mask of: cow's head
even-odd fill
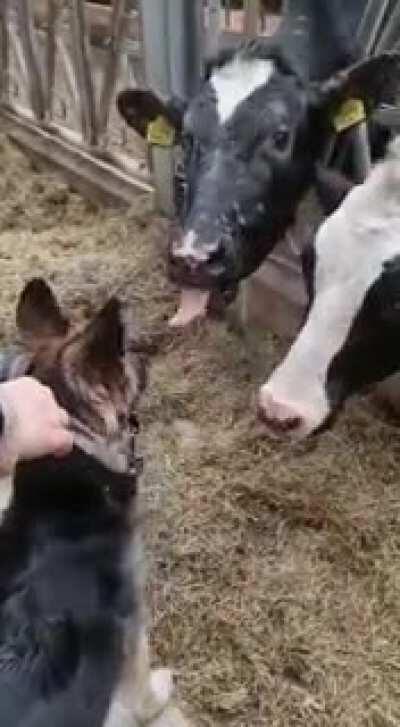
[[[180,286],[205,291],[228,291],[257,268],[293,220],[299,201],[313,179],[315,163],[327,139],[335,111],[347,97],[355,96],[364,100],[368,109],[378,102],[398,71],[400,56],[387,54],[367,60],[342,71],[323,81],[311,83],[289,62],[279,43],[255,41],[238,50],[226,52],[209,66],[204,84],[185,110],[175,101],[164,103],[150,91],[126,90],[118,96],[118,107],[127,122],[144,136],[149,122],[163,115],[175,128],[183,147],[185,179],[179,205],[180,229],[175,232],[170,247],[170,275]]]
[[[20,297],[17,309],[17,325],[23,344],[22,352],[10,362],[9,377],[26,373],[37,378],[52,389],[59,403],[69,412],[76,443],[112,469],[124,471],[134,459],[133,436],[136,425],[135,407],[139,397],[145,386],[146,374],[144,351],[129,309],[116,298],[111,298],[104,307],[88,324],[81,327],[73,327],[60,308],[53,293],[42,279],[34,279],[27,284]]]
[[[392,152],[383,163],[375,168],[366,182],[350,191],[341,205],[321,226],[314,241],[304,252],[303,269],[309,297],[309,305],[304,326],[285,359],[261,389],[259,399],[259,414],[271,431],[294,439],[306,436],[327,424],[333,415],[350,395],[394,373],[400,366],[399,342],[400,338],[400,155],[395,143]]]

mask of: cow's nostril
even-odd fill
[[[200,264],[200,263],[199,259],[192,255],[186,255],[184,261],[186,266],[193,272],[197,270]]]
[[[294,430],[299,428],[302,422],[302,421],[301,417],[297,416],[293,416],[283,420],[280,422],[280,426],[281,426],[283,431],[286,432]]]
[[[175,246],[177,247],[172,246],[170,254],[170,259],[171,263],[180,267],[184,269],[188,269],[192,271],[196,270],[199,266],[201,262],[194,254],[189,254],[181,247]]]
[[[208,261],[209,264],[214,263],[218,263],[223,261],[225,255],[225,251],[223,245],[219,245],[218,247],[213,250],[209,252]]]

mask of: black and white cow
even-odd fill
[[[392,144],[385,160],[377,165],[364,183],[353,188],[335,212],[324,221],[313,242],[305,252],[303,270],[309,294],[309,307],[305,324],[285,359],[261,389],[259,399],[259,414],[272,431],[295,439],[307,436],[325,424],[350,395],[395,373],[400,366],[400,136]]]
[[[166,116],[176,129],[183,146],[186,181],[180,209],[180,227],[170,244],[170,275],[178,285],[189,290],[183,298],[181,310],[174,322],[181,325],[206,310],[210,291],[233,291],[240,280],[253,272],[261,263],[292,222],[300,200],[313,181],[316,163],[332,130],[332,116],[344,100],[351,96],[363,98],[369,110],[384,98],[400,75],[399,56],[386,54],[351,65],[360,55],[354,40],[355,29],[364,9],[365,0],[349,3],[344,0],[291,0],[287,6],[281,30],[273,38],[253,41],[237,49],[224,51],[208,66],[204,82],[198,94],[187,104],[173,100],[165,103],[149,90],[125,90],[118,96],[118,108],[128,123],[144,136],[149,122],[159,116]]]

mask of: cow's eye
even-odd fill
[[[281,127],[274,132],[273,137],[273,141],[274,147],[280,151],[284,151],[287,147],[290,139],[290,134],[289,129],[285,127]]]

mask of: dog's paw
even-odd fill
[[[150,686],[155,700],[160,707],[166,706],[171,697],[174,689],[173,678],[171,670],[166,668],[161,668],[157,669],[152,669],[150,676]]]

